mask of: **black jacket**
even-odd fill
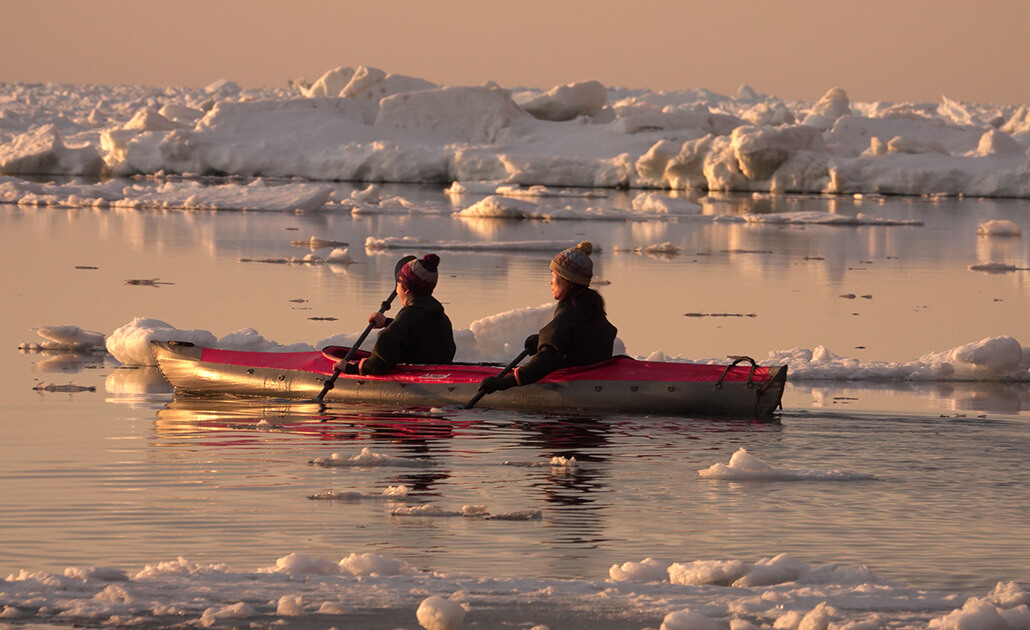
[[[371,356],[362,363],[361,370],[362,374],[382,374],[388,372],[400,363],[423,364],[442,364],[452,362],[456,351],[451,322],[445,313],[442,304],[432,296],[416,296],[398,312],[395,318],[387,320],[387,324],[380,334],[371,352]]]
[[[602,297],[593,290],[585,287],[577,287],[558,304],[552,319],[539,333],[537,352],[530,361],[518,369],[518,381],[524,385],[538,381],[557,369],[588,365],[606,360],[612,357],[617,330],[605,316]]]

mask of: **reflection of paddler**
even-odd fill
[[[481,382],[480,390],[487,393],[533,383],[559,369],[593,364],[612,358],[617,329],[606,318],[603,297],[589,286],[593,273],[592,255],[593,245],[586,241],[561,252],[550,263],[552,295],[558,302],[553,318],[538,334],[527,340],[527,347],[533,355],[530,361],[506,375],[488,377]]]

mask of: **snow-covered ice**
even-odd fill
[[[825,347],[784,349],[770,352],[762,364],[789,366],[788,379],[795,380],[897,381],[973,381],[1030,382],[1030,349],[1011,336],[994,336],[954,347],[928,353],[907,362],[867,361],[840,356]],[[150,344],[152,340],[179,340],[217,348],[258,352],[283,352],[308,351],[334,345],[347,346],[358,339],[360,331],[337,334],[311,344],[304,342],[285,344],[268,340],[251,327],[218,337],[206,330],[182,330],[160,320],[138,316],[105,337],[102,333],[82,332],[76,325],[37,327],[32,329],[49,341],[21,343],[23,349],[41,349],[49,343],[76,349],[99,349],[103,343],[114,359],[123,364],[153,366],[156,362]],[[538,331],[549,320],[554,307],[550,302],[538,306],[515,309],[472,321],[468,328],[455,328],[458,361],[505,363],[522,349],[525,337]],[[726,359],[671,356],[658,349],[645,356],[635,357],[644,360],[724,364]],[[622,340],[616,339],[615,354],[624,354],[626,350]],[[365,342],[370,348],[378,331],[374,331]]]
[[[832,88],[817,102],[794,102],[744,89],[730,97],[699,88],[666,93],[616,88],[588,80],[546,89],[496,86],[444,86],[366,66],[333,68],[310,86],[245,91],[227,81],[216,89],[83,86],[0,83],[0,173],[11,175],[222,176],[301,178],[312,181],[427,182],[473,184],[483,182],[521,187],[613,187],[775,192],[1030,197],[1027,150],[1030,145],[1030,116],[1027,107],[958,102],[943,96],[938,103],[851,102],[845,89]],[[86,191],[84,195],[44,185],[43,190],[5,189],[1,198],[10,203],[75,197],[102,204],[107,193]],[[218,201],[173,190],[163,202],[204,209]],[[306,201],[279,203],[313,208],[322,194],[314,184]],[[135,203],[132,192],[112,192],[123,203]]]
[[[0,581],[0,619],[17,623],[166,626],[171,624],[209,627],[286,624],[337,625],[353,622],[355,609],[362,608],[390,627],[460,628],[464,623],[546,625],[571,614],[608,614],[624,623],[635,621],[638,627],[652,627],[662,620],[665,628],[915,628],[1016,630],[1028,627],[1030,596],[1019,584],[1000,582],[990,593],[970,598],[914,589],[878,577],[865,567],[811,566],[787,554],[755,560],[645,560],[616,562],[606,578],[567,580],[450,574],[420,570],[396,559],[368,553],[351,553],[338,561],[294,553],[280,558],[271,566],[239,570],[223,564],[200,564],[184,558],[151,563],[136,571],[113,567],[69,567],[61,574],[22,570]]]

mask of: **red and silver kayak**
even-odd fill
[[[532,411],[632,413],[684,415],[726,415],[765,418],[779,408],[787,374],[786,366],[760,367],[747,357],[738,357],[728,366],[645,361],[619,356],[598,364],[555,371],[540,382],[487,395],[477,406]],[[186,342],[152,341],[152,345],[161,372],[176,389],[182,392],[310,399],[319,395],[326,380],[333,374],[335,363],[346,355],[348,348],[331,346],[320,352],[247,352],[202,347]],[[481,379],[498,373],[500,365],[455,363],[443,365],[402,365],[383,376],[340,375],[323,400],[404,407],[423,406],[462,406],[475,396]]]

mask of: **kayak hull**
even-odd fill
[[[768,418],[780,405],[786,377],[786,367],[727,366],[639,361],[623,356],[592,366],[559,370],[537,383],[489,394],[476,406],[531,411],[631,413],[682,415],[724,415]],[[152,345],[161,372],[176,389],[182,392],[305,399],[316,399],[333,372],[333,365],[348,349],[333,347],[320,352],[277,353],[234,351],[206,348],[189,343],[154,341]],[[323,397],[326,402],[361,403],[402,407],[423,406],[463,406],[476,395],[481,379],[498,373],[500,366],[484,364],[451,364],[443,365],[403,365],[383,376],[339,375],[333,388]]]

